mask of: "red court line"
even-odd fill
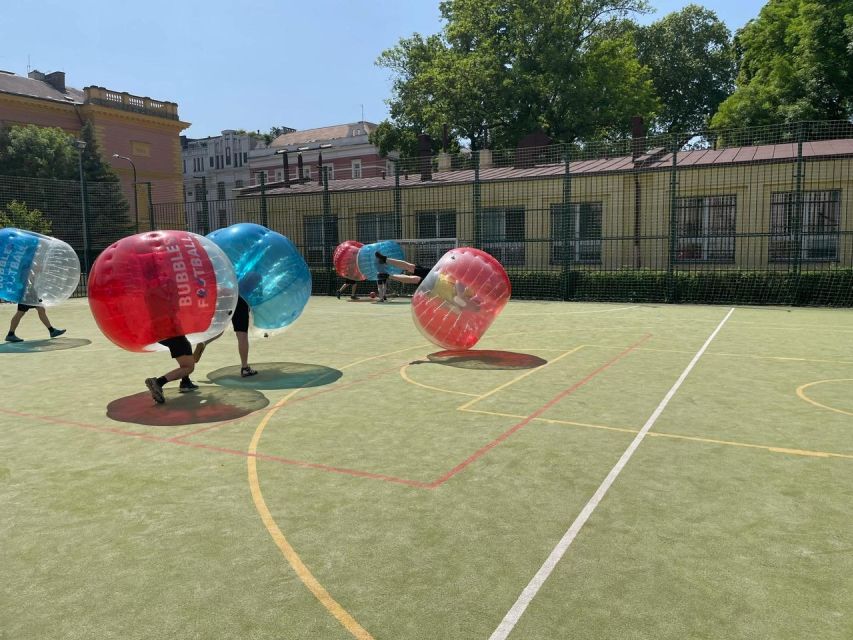
[[[167,438],[149,434],[69,420],[48,416],[42,416],[0,408],[0,413],[8,414],[55,424],[74,426],[100,432],[132,437],[243,457],[252,457],[288,465],[351,476],[384,481],[424,489],[434,489],[443,484],[564,398],[583,386],[648,340],[652,334],[646,334],[643,338],[610,360],[593,371],[581,380],[558,394],[524,419],[475,452],[448,472],[432,482],[426,482],[383,474],[291,459],[269,454],[256,453],[219,447],[180,439],[231,422],[225,421],[185,435]],[[399,368],[395,366],[344,385],[339,385],[298,398],[287,403],[307,399],[362,383]]]
[[[636,349],[650,338],[652,334],[646,334],[644,337],[610,360],[596,369],[581,380],[559,393],[521,421],[478,450],[441,477],[429,484],[428,488],[433,489],[441,485],[460,472],[472,463],[525,426],[561,400],[586,384],[602,372]]]

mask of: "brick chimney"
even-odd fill
[[[45,80],[45,74],[37,70],[33,70],[29,72],[28,73],[28,78],[43,81]]]
[[[45,76],[45,81],[49,84],[54,88],[63,93],[67,92],[66,91],[65,78],[65,72],[59,71],[54,72],[50,73]]]

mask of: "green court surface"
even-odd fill
[[[84,639],[490,639],[846,639],[853,637],[853,316],[849,310],[676,306],[511,302],[472,353],[447,354],[425,340],[415,328],[406,299],[383,305],[313,297],[301,319],[284,334],[252,342],[251,363],[262,372],[256,378],[240,379],[235,339],[231,332],[209,346],[194,375],[200,392],[178,395],[173,382],[165,405],[154,405],[142,381],[173,368],[167,353],[126,353],[102,337],[83,299],[50,310],[53,323],[69,332],[50,342],[34,314],[21,321],[22,345],[0,345],[0,636],[3,640]]]

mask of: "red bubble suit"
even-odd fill
[[[333,262],[336,272],[342,277],[351,280],[358,281],[362,281],[366,279],[364,275],[358,270],[358,251],[364,244],[351,240],[347,240],[336,247],[333,256]]]
[[[462,350],[471,348],[476,344],[509,300],[511,292],[509,279],[501,264],[489,254],[474,248],[462,247],[447,251],[420,284],[413,297],[412,304],[413,319],[419,330],[431,341],[449,350]]]
[[[164,230],[138,234],[120,240],[106,249],[94,263],[88,281],[88,297],[91,310],[100,329],[114,344],[131,351],[153,351],[166,349],[159,341],[183,335],[194,343],[212,338],[224,330],[235,308],[238,294],[236,275],[227,256],[209,239],[189,232]]]

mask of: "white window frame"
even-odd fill
[[[583,201],[569,204],[570,230],[569,246],[571,250],[570,261],[577,264],[600,264],[602,259],[603,201]],[[551,241],[550,264],[555,265],[562,264],[564,240],[561,236],[563,209],[565,205],[558,203],[551,206]],[[599,229],[598,237],[582,237],[583,220],[581,215],[585,207],[590,211],[597,213]]]
[[[796,191],[771,193],[769,262],[791,262],[797,260],[812,262],[833,262],[839,260],[839,245],[841,225],[841,191],[837,189],[802,191],[803,208],[800,229],[794,229],[791,218],[796,207]],[[798,255],[793,251],[799,235]],[[825,224],[828,212],[831,217],[830,224]]]
[[[361,159],[355,159],[351,161],[351,177],[354,179],[358,179],[362,178],[362,163]]]
[[[737,194],[732,194],[718,195],[692,196],[676,198],[676,250],[675,261],[681,263],[697,263],[706,262],[730,264],[735,262],[735,248],[737,205]],[[729,228],[724,229],[715,228],[727,215],[730,219]],[[697,224],[696,233],[687,233],[686,226]],[[693,222],[686,217],[692,213],[698,214],[698,219]]]

